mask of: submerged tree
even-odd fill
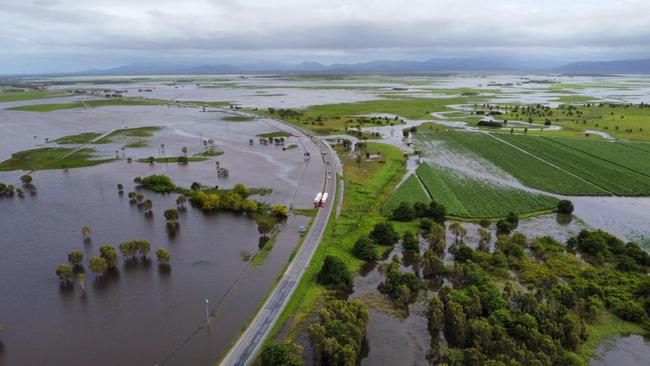
[[[79,272],[76,276],[76,281],[79,286],[80,286],[82,291],[85,290],[85,283],[86,277],[84,273],[83,272]]]
[[[109,244],[105,244],[100,247],[100,256],[105,260],[108,267],[108,268],[112,269],[116,267],[118,263],[118,256],[116,251],[114,247]]]
[[[103,276],[104,274],[108,269],[108,265],[106,261],[103,257],[99,256],[95,256],[90,258],[89,263],[89,268],[95,273],[100,276]]]
[[[91,230],[89,226],[83,226],[81,229],[82,236],[84,239],[88,238],[91,232]]]
[[[68,263],[76,268],[80,267],[83,260],[83,253],[77,250],[72,250],[68,255]]]
[[[62,264],[57,266],[55,274],[63,281],[63,283],[67,285],[69,283],[69,279],[73,276],[73,270],[71,265],[69,264]]]
[[[161,265],[168,265],[170,262],[171,258],[170,254],[167,250],[163,248],[159,248],[156,252],[156,256],[158,261]]]

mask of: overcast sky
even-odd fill
[[[525,60],[562,61],[650,57],[650,0],[607,1],[599,0],[276,0],[0,0],[0,74],[75,70],[112,67],[130,63],[171,63],[196,64],[318,61],[325,63],[366,61],[377,59],[426,59],[431,58],[505,56]]]

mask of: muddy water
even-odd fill
[[[0,323],[5,327],[1,337],[0,364],[15,365],[50,364],[97,365],[166,363],[170,365],[213,364],[250,316],[284,266],[298,240],[297,228],[308,223],[307,217],[293,217],[284,225],[273,250],[261,267],[250,268],[242,259],[241,252],[256,253],[259,249],[259,237],[255,223],[246,217],[227,213],[207,215],[191,208],[181,213],[180,231],[174,238],[167,235],[162,210],[174,207],[176,195],[161,195],[143,191],[146,197],[153,200],[154,212],[150,217],[117,193],[116,183],[125,184],[125,192],[133,190],[132,177],[153,174],[167,174],[179,185],[188,186],[195,181],[227,188],[239,182],[255,187],[273,188],[273,193],[256,199],[308,208],[314,193],[323,185],[324,167],[318,148],[307,138],[290,137],[287,142],[298,144],[300,148],[284,151],[280,147],[259,145],[255,134],[278,130],[273,121],[238,123],[220,121],[221,113],[202,113],[190,108],[144,107],[111,107],[91,110],[70,110],[45,113],[20,112],[0,110],[3,131],[11,131],[0,135],[0,154],[2,161],[13,152],[44,144],[44,138],[92,131],[103,132],[116,128],[161,125],[167,127],[151,139],[148,147],[120,150],[121,144],[96,145],[100,156],[114,156],[117,149],[120,161],[88,168],[37,172],[33,174],[38,193],[21,199],[17,197],[0,199],[0,292]],[[88,272],[85,293],[76,285],[62,289],[54,273],[56,265],[66,262],[67,252],[80,249],[88,260],[103,243],[117,244],[130,239],[145,239],[153,243],[149,261],[120,261],[118,271],[100,280]],[[178,156],[182,146],[187,146],[191,155],[204,150],[200,138],[213,138],[224,155],[202,162],[185,165],[128,163],[123,157]],[[171,272],[159,270],[153,251],[160,247],[168,248],[172,257]],[[20,172],[0,172],[0,182],[17,184]],[[83,244],[79,229],[85,224],[92,228],[92,243]],[[231,171],[228,178],[216,177],[215,159]],[[205,299],[209,299],[211,326],[205,329]],[[304,160],[303,151],[309,151],[316,159]]]
[[[590,362],[590,366],[647,366],[650,359],[650,342],[639,335],[631,335],[623,337],[604,341],[597,350],[597,354]]]

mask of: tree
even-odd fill
[[[177,221],[179,218],[180,217],[179,212],[177,209],[173,208],[172,209],[168,209],[164,211],[164,217],[168,220],[173,221]]]
[[[146,213],[150,212],[153,206],[152,200],[148,199],[143,202],[143,207]]]
[[[107,265],[109,269],[112,269],[116,267],[118,263],[118,256],[116,251],[114,247],[109,244],[105,244],[99,247],[100,255],[105,260]]]
[[[321,284],[342,291],[351,291],[353,286],[353,280],[352,276],[344,262],[340,259],[331,255],[327,255],[321,268],[317,276],[317,281]]]
[[[137,251],[136,242],[134,241],[127,241],[129,242],[124,242],[120,244],[119,245],[119,249],[120,251],[124,257],[135,257]]]
[[[124,188],[122,184],[117,184],[117,188],[119,193],[122,193]]]
[[[57,266],[55,274],[62,280],[64,284],[68,284],[69,280],[73,275],[73,270],[71,265],[69,264],[62,264]]]
[[[170,253],[165,249],[163,248],[159,248],[155,253],[159,264],[164,265],[168,265],[171,259]]]
[[[83,260],[83,255],[80,251],[74,250],[68,254],[68,263],[76,268],[80,266]]]
[[[26,174],[20,177],[22,184],[27,185],[31,185],[33,181],[32,175]]]
[[[162,193],[170,193],[176,189],[175,185],[168,176],[162,175],[151,175],[141,179],[140,185],[144,188],[155,192]]]
[[[434,295],[429,301],[427,309],[427,313],[428,329],[432,339],[437,340],[441,331],[442,331],[444,324],[444,316],[441,303],[437,295]]]
[[[384,246],[394,245],[399,239],[398,235],[391,224],[386,222],[376,224],[370,234],[370,238],[379,245],[386,245]]]
[[[456,244],[464,242],[464,238],[467,233],[467,230],[458,222],[452,222],[449,226],[450,233],[451,231],[454,236],[454,239]]]
[[[568,200],[560,200],[558,203],[557,210],[558,208],[558,214],[570,215],[574,212],[574,207],[572,202]]]
[[[429,231],[428,240],[430,249],[439,256],[443,256],[446,248],[446,231],[444,225],[438,223],[434,223]]]
[[[91,232],[91,231],[90,227],[86,226],[83,226],[81,229],[82,237],[84,238],[88,238]]]
[[[467,319],[462,306],[454,301],[447,301],[444,312],[445,322],[444,330],[445,336],[450,346],[455,347],[462,347],[465,341]]]
[[[176,200],[176,204],[181,208],[184,208],[187,201],[187,198],[183,195],[179,195]]]
[[[478,248],[483,251],[488,252],[489,250],[490,243],[491,239],[491,232],[483,227],[479,227],[477,231],[479,236]]]
[[[239,183],[234,186],[233,191],[238,194],[243,198],[245,198],[249,196],[251,192],[250,187],[249,189],[246,185]]]
[[[506,219],[511,225],[511,230],[513,230],[517,228],[518,227],[519,219],[518,215],[516,213],[512,212],[511,212],[507,215]]]
[[[454,253],[454,257],[455,261],[460,262],[465,262],[473,259],[473,249],[468,246],[464,245],[460,245]]]
[[[504,219],[500,219],[496,224],[497,231],[497,235],[508,235],[512,232],[513,228],[511,223],[508,221]]]
[[[149,252],[151,248],[150,242],[146,240],[137,240],[135,245],[137,249],[141,256],[146,257]]]
[[[183,146],[181,150],[184,156],[187,156],[188,151],[187,147]]]
[[[89,268],[95,273],[100,276],[102,276],[108,269],[108,265],[105,259],[99,256],[94,256],[90,258],[89,263]]]
[[[261,220],[258,224],[257,228],[259,233],[260,234],[264,237],[266,238],[269,233],[273,230],[274,226],[274,224],[268,220]]]
[[[439,278],[444,275],[445,271],[444,263],[440,257],[435,254],[433,250],[428,249],[424,251],[423,256],[422,262],[423,268],[423,277],[426,279]]]
[[[418,238],[409,231],[406,231],[403,236],[402,243],[403,251],[405,255],[410,254],[414,254],[419,253],[420,249],[419,242]]]
[[[83,272],[79,272],[76,276],[76,280],[77,284],[81,287],[82,291],[85,290],[85,283],[86,277],[84,273]]]
[[[304,365],[300,356],[302,353],[302,347],[296,344],[292,343],[276,344],[278,343],[270,343],[265,346],[260,356],[260,362],[261,366],[299,366]]]
[[[286,219],[288,216],[288,209],[283,205],[277,204],[279,205],[274,205],[271,209],[271,211],[272,215],[278,217],[282,219]]]
[[[371,239],[365,236],[357,240],[354,245],[352,251],[355,256],[361,260],[370,261],[377,260],[378,256],[375,250],[375,243]]]
[[[428,209],[425,216],[430,218],[434,221],[440,224],[444,224],[446,214],[446,210],[445,206],[435,201],[430,201]]]
[[[395,208],[392,213],[392,219],[399,221],[410,221],[414,219],[416,214],[414,209],[412,205],[407,202],[401,202],[398,207]]]

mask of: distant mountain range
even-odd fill
[[[359,63],[326,65],[316,62],[304,62],[299,64],[271,63],[244,64],[235,66],[226,64],[204,65],[193,65],[131,64],[110,69],[98,70],[94,69],[65,75],[85,76],[148,75],[197,75],[230,74],[274,73],[295,74],[410,74],[445,73],[549,73],[572,74],[650,74],[650,59],[603,61],[592,61],[576,62],[548,68],[533,67],[529,63],[506,59],[456,58],[432,59],[422,61],[390,60],[382,60]]]

